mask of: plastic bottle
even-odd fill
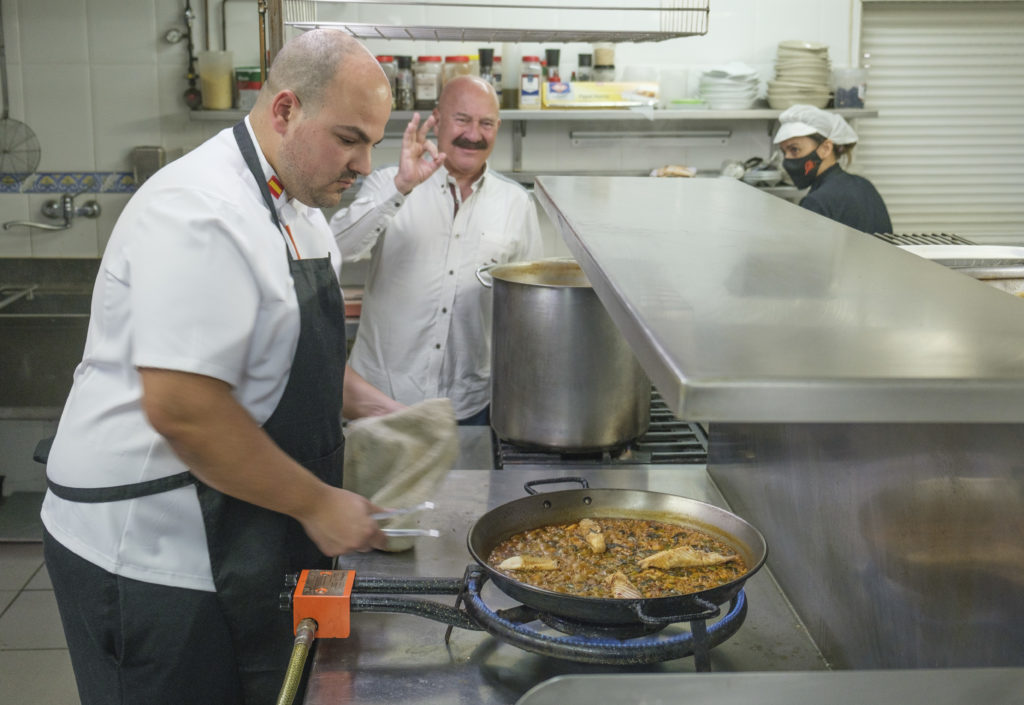
[[[442,86],[452,79],[458,76],[471,74],[470,57],[467,55],[456,55],[452,56],[447,56],[445,60],[443,73]]]
[[[414,79],[411,67],[411,56],[398,56],[397,61],[396,84],[395,94],[397,110],[413,110],[415,106]]]
[[[540,94],[542,78],[542,72],[540,58],[534,55],[522,56],[522,67],[520,77],[519,108],[527,110],[541,108],[541,98]]]
[[[500,106],[504,107],[503,84],[503,65],[501,56],[495,56],[492,71],[492,84],[494,85]]]
[[[414,110],[433,110],[437,103],[441,88],[442,61],[440,56],[419,56],[414,69]]]

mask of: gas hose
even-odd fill
[[[305,618],[300,621],[297,627],[292,654],[288,665],[282,687],[277,700],[277,705],[291,705],[298,690],[300,684],[307,655],[316,633],[317,627],[316,621],[310,618]]]

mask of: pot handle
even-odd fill
[[[581,485],[583,489],[589,488],[589,483],[584,477],[567,477],[563,478],[559,477],[557,478],[551,478],[529,481],[524,484],[524,490],[531,495],[536,495],[539,493],[534,489],[534,485],[562,483],[577,483]]]
[[[704,620],[712,618],[716,616],[720,613],[720,607],[700,597],[694,597],[693,599],[704,611],[699,613],[656,617],[645,613],[643,607],[643,602],[639,601],[631,605],[632,609],[639,619],[646,624],[656,625],[659,624],[670,624],[685,621]]]
[[[499,265],[493,263],[482,265],[476,269],[475,274],[480,284],[487,288],[492,288],[493,284],[493,280],[489,276],[486,280],[483,275],[489,273],[491,269]]]

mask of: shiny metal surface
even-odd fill
[[[651,384],[621,332],[616,327],[576,262],[560,259],[501,265],[489,271],[493,280],[493,317],[491,383],[491,424],[499,438],[528,447],[561,450],[596,450],[617,447],[643,434],[649,428]]]
[[[711,424],[708,471],[735,512],[762,530],[771,548],[768,565],[830,664],[839,669],[1024,666],[1024,465],[1024,434],[1017,424]]]
[[[1024,308],[1020,301],[890,245],[730,179],[673,179],[541,176],[534,191],[653,382],[677,417],[693,421],[842,422],[1017,422],[1024,421]]]
[[[699,679],[669,675],[649,676],[565,676],[550,680],[531,690],[516,705],[631,705],[640,701],[636,695],[642,692],[644,705],[750,705],[865,705],[908,705],[922,703],[930,705],[963,705],[967,703],[985,703],[989,705],[1019,705],[1024,688],[1024,669],[962,669],[958,670],[895,670],[864,672],[836,672],[703,674]]]
[[[692,657],[648,666],[602,666],[574,663],[533,654],[503,643],[483,633],[455,629],[449,647],[444,644],[445,625],[410,615],[353,613],[350,638],[318,641],[305,701],[306,705],[385,704],[406,702],[424,705],[463,703],[476,705],[511,704],[539,682],[558,675],[589,674],[695,673]],[[397,554],[375,553],[343,557],[339,565],[365,575],[460,577],[472,560],[465,544],[470,527],[488,510],[526,495],[522,485],[529,480],[585,474],[592,487],[610,487],[671,493],[723,507],[723,501],[701,465],[670,466],[666,465],[584,469],[486,470],[453,470],[433,499],[437,505],[429,520],[443,534],[437,539],[421,539],[412,551]],[[736,635],[710,652],[712,671],[819,670],[826,665],[766,568],[745,583],[750,613]],[[516,604],[488,583],[483,595],[496,609]],[[432,598],[451,604],[451,598]]]

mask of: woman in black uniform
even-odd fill
[[[779,116],[780,127],[774,139],[784,156],[783,166],[798,189],[811,188],[800,203],[802,207],[859,230],[869,233],[892,233],[892,224],[884,202],[876,189],[866,178],[845,172],[838,162],[843,160],[848,166],[857,138],[856,133],[840,115],[827,112],[809,105],[793,105]]]

